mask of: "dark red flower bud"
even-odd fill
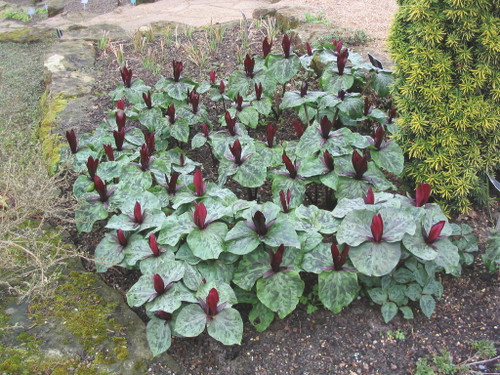
[[[212,317],[216,315],[217,313],[217,307],[219,300],[219,296],[218,291],[214,288],[212,288],[206,298],[207,314],[208,315]]]
[[[267,145],[270,148],[274,147],[273,146],[275,135],[278,129],[276,125],[272,125],[271,123],[268,123],[266,127]]]
[[[207,138],[209,137],[209,132],[210,134],[207,124],[203,123],[202,126],[202,131],[203,135]]]
[[[296,166],[292,163],[289,157],[287,156],[285,152],[283,152],[282,157],[282,161],[284,162],[285,166],[288,171],[289,175],[289,177],[293,179],[296,178],[297,174]]]
[[[379,125],[375,131],[373,135],[374,143],[373,145],[378,149],[376,150],[380,150],[382,143],[383,142],[385,133],[383,127]]]
[[[151,155],[156,151],[155,148],[155,133],[154,131],[149,134],[149,135],[145,133],[144,134],[145,143],[147,146],[149,154]]]
[[[167,116],[170,124],[174,124],[175,122],[175,116],[176,112],[174,103],[171,103],[168,108],[167,111]]]
[[[132,69],[129,69],[125,66],[124,65],[120,72],[121,74],[122,80],[125,87],[129,88],[131,87],[132,73]]]
[[[196,196],[201,197],[205,193],[206,189],[205,185],[203,181],[203,177],[201,172],[198,168],[194,173],[193,182],[195,188]]]
[[[123,99],[119,99],[121,100],[118,100],[116,104],[116,108],[119,110],[125,110],[125,104]]]
[[[109,145],[103,145],[104,150],[106,154],[108,161],[113,161],[115,160],[114,155],[113,149],[111,144],[107,144]]]
[[[89,174],[91,180],[93,180],[93,179],[96,174],[97,169],[99,164],[99,159],[95,159],[91,156],[89,156],[86,164]]]
[[[256,211],[252,218],[252,221],[255,227],[255,232],[260,236],[264,236],[268,233],[268,229],[266,225],[266,219],[264,215],[261,211]]]
[[[262,83],[259,83],[258,86],[256,82],[255,84],[256,100],[261,100],[262,95],[263,91],[263,88]]]
[[[195,209],[193,217],[194,222],[197,227],[202,230],[206,228],[206,222],[205,224],[207,214],[207,210],[204,204],[202,203],[198,204],[194,202]]]
[[[367,193],[363,198],[365,204],[373,205],[375,201],[374,195],[371,185],[368,189]]]
[[[333,46],[336,48],[336,52],[339,53],[340,53],[341,50],[343,45],[343,41],[339,39],[340,40],[335,40],[335,38],[332,42]]]
[[[146,144],[143,144],[140,151],[140,160],[141,168],[144,172],[145,171],[149,169],[150,161],[151,163],[150,153]]]
[[[396,109],[395,107],[392,107],[390,111],[389,117],[388,120],[388,124],[391,124],[392,123],[394,118],[395,118],[397,114]]]
[[[117,241],[122,247],[126,247],[128,243],[128,241],[125,235],[123,230],[122,229],[118,229],[117,232],[117,237],[116,235]]]
[[[294,119],[293,118],[292,123],[295,129],[296,133],[299,138],[301,138],[301,137],[304,133],[303,125],[296,119]]]
[[[216,72],[214,71],[210,71],[209,74],[211,84],[215,84],[216,74]]]
[[[172,196],[176,194],[177,188],[177,184],[178,178],[180,175],[180,173],[178,172],[173,172],[170,178],[170,180],[167,175],[165,175],[166,185],[166,189],[168,193],[168,194]]]
[[[125,137],[125,130],[126,129],[122,128],[121,129],[117,131],[113,131],[113,134],[115,141],[116,150],[118,151],[122,151],[122,149]]]
[[[366,157],[361,155],[355,150],[354,149],[352,156],[352,162],[355,172],[355,179],[360,179],[364,176],[363,175],[367,170],[367,159]]]
[[[185,165],[185,158],[184,154],[181,153],[179,156],[179,163],[181,167],[184,167]]]
[[[182,61],[175,61],[174,59],[172,63],[173,67],[173,72],[174,80],[175,82],[179,82],[181,73],[183,70],[183,65]]]
[[[332,172],[334,169],[334,161],[331,155],[328,151],[329,150],[325,150],[323,154],[323,156],[322,160],[328,171],[328,172]]]
[[[156,237],[154,233],[151,233],[148,240],[150,249],[151,249],[154,256],[157,257],[161,255],[160,249],[159,249]]]
[[[122,110],[118,110],[115,114],[115,119],[118,129],[119,130],[124,129],[126,124],[126,117],[127,119],[125,112]]]
[[[229,134],[232,136],[235,136],[236,134],[235,127],[236,123],[235,119],[233,119],[228,111],[226,111],[225,115],[225,119]]]
[[[157,295],[162,295],[165,291],[165,287],[164,282],[162,278],[159,274],[155,274],[153,277],[154,288]]]
[[[303,97],[307,95],[308,85],[309,84],[305,81],[303,81],[301,87],[300,92],[300,96]]]
[[[344,100],[346,95],[346,91],[342,89],[338,91],[338,95],[337,95],[339,99],[343,101]]]
[[[331,252],[334,265],[334,269],[337,271],[341,271],[343,269],[343,265],[345,264],[348,253],[350,249],[350,245],[345,245],[343,250],[342,253],[340,253],[336,244],[332,244],[331,247]]]
[[[431,185],[424,183],[420,183],[417,185],[416,194],[415,205],[416,207],[420,207],[425,206],[430,196],[432,190]]]
[[[288,213],[290,209],[291,196],[291,192],[290,189],[287,189],[286,195],[285,197],[285,192],[282,190],[279,191],[280,200],[283,210],[284,213]]]
[[[377,244],[381,242],[382,241],[383,229],[383,221],[381,215],[382,214],[378,214],[373,216],[371,224],[371,232],[373,237],[372,238],[373,242],[377,243]]]
[[[305,44],[306,50],[308,55],[311,56],[313,55],[313,52],[311,46],[307,41]]]
[[[196,89],[193,89],[189,95],[189,102],[191,103],[192,107],[193,113],[197,113],[199,109],[199,104],[200,96],[196,91]]]
[[[266,58],[269,53],[271,52],[272,45],[273,44],[269,42],[267,37],[265,37],[262,44],[263,57]]]
[[[329,138],[330,132],[333,127],[333,123],[329,120],[327,116],[325,116],[321,119],[320,124],[321,134],[322,136],[325,140]]]
[[[285,58],[289,58],[290,56],[290,49],[291,45],[290,36],[289,38],[288,34],[284,34],[282,41],[282,47],[284,54]]]
[[[243,108],[242,107],[243,102],[243,98],[238,92],[238,94],[235,99],[236,106],[236,110],[239,112],[241,112]]]
[[[155,316],[160,319],[166,321],[166,323],[170,322],[172,319],[172,314],[170,313],[168,313],[162,310],[159,310],[155,312]]]
[[[364,113],[363,111],[364,116],[368,116],[371,112],[371,103],[368,97],[365,97],[364,100]]]
[[[99,195],[100,199],[101,202],[105,202],[107,201],[109,197],[106,185],[104,183],[99,176],[95,175],[93,179],[95,189]]]
[[[219,86],[219,93],[222,95],[225,91],[225,85],[223,81],[221,79]]]
[[[71,131],[66,131],[66,138],[69,144],[70,149],[71,153],[76,154],[78,150],[78,143],[76,137],[76,135],[74,129],[69,130]]]
[[[152,108],[151,91],[148,91],[148,93],[142,93],[142,96],[145,103],[148,109],[150,109]]]
[[[424,236],[426,244],[430,245],[434,243],[437,239],[438,240],[445,223],[444,219],[443,221],[440,221],[432,226],[430,230],[428,235],[426,236],[424,231]]]
[[[245,72],[247,77],[252,78],[253,78],[254,74],[255,59],[250,57],[250,56],[248,53],[244,61],[244,66]]]
[[[345,49],[337,55],[337,66],[339,75],[343,75],[346,64],[347,64],[349,53],[347,49]]]
[[[280,266],[282,262],[282,259],[285,248],[283,244],[281,244],[277,250],[276,253],[273,254],[271,262],[271,267],[274,273],[275,272],[279,272],[280,270]]]
[[[241,165],[242,163],[241,156],[242,150],[241,145],[238,139],[236,139],[232,146],[230,144],[229,147],[230,151],[234,158],[234,161],[236,165]]]
[[[136,202],[134,208],[134,222],[137,224],[142,224],[144,220],[144,214],[142,210],[141,204],[138,202]]]

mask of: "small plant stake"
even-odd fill
[[[27,10],[27,14],[30,16],[30,20],[32,18],[35,13],[35,8],[28,8]]]
[[[88,0],[81,0],[81,2],[83,5],[84,12],[86,9],[86,5],[88,2]]]

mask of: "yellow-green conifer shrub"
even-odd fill
[[[396,78],[394,88],[395,102],[400,116],[398,122],[400,129],[396,139],[403,149],[407,159],[404,175],[415,182],[426,182],[433,186],[433,194],[447,211],[465,212],[471,205],[469,198],[480,185],[478,177],[479,172],[495,169],[500,164],[500,0],[397,0],[400,6],[392,26],[389,43],[395,66]]]

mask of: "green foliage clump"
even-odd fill
[[[500,139],[500,74],[498,67],[500,60],[500,23],[498,2],[494,0],[448,0],[442,1],[420,0],[399,0],[400,7],[393,24],[389,41],[393,59],[396,65],[396,78],[394,88],[395,99],[400,116],[399,121],[400,131],[396,138],[409,160],[405,167],[405,175],[413,181],[430,183],[444,210],[464,212],[472,205],[470,199],[480,187],[479,173],[497,167],[500,161],[499,145]]]

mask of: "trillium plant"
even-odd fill
[[[92,232],[95,222],[102,221],[105,235],[94,251],[98,273],[117,266],[140,271],[141,276],[126,294],[129,306],[144,307],[148,316],[147,337],[154,356],[169,349],[172,336],[193,337],[205,332],[225,345],[241,344],[243,327],[238,305],[244,303],[252,305],[248,318],[258,331],[266,330],[276,316],[283,319],[297,308],[307,283],[317,279],[318,298],[325,308],[336,314],[349,305],[362,291],[381,307],[383,318],[389,321],[399,312],[407,319],[418,309],[430,317],[443,290],[436,276],[437,272],[460,275],[461,263],[470,261],[474,245],[467,229],[450,224],[438,205],[432,203],[432,187],[424,182],[408,195],[396,194],[386,175],[402,173],[404,157],[401,150],[390,134],[396,127],[393,108],[375,108],[370,98],[387,98],[392,73],[372,66],[338,40],[318,50],[307,46],[305,55],[297,54],[293,38],[285,34],[280,43],[264,39],[261,55],[246,55],[241,67],[225,79],[213,71],[206,74],[207,82],[198,83],[184,76],[184,61],[172,61],[171,74],[151,86],[132,74],[132,68],[122,67],[120,81],[110,97],[115,102],[107,117],[92,133],[80,134],[74,128],[65,132],[69,147],[63,152],[70,166],[79,173],[72,190],[78,202],[74,219],[79,232]],[[221,110],[209,115],[207,108]]]

